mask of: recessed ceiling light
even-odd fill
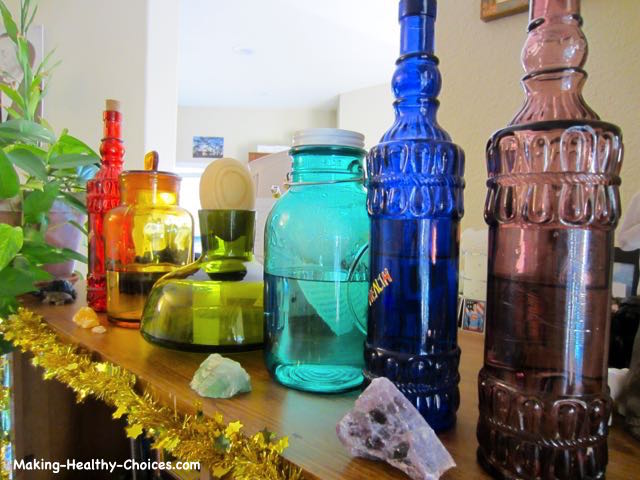
[[[232,51],[236,54],[246,56],[254,55],[255,51],[253,48],[244,46],[236,46],[232,48]]]

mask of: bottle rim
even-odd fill
[[[180,176],[172,172],[163,171],[155,170],[126,170],[120,173],[121,176],[138,175],[146,175],[150,177],[148,178],[155,177],[172,177],[177,179],[181,179]]]
[[[358,132],[333,128],[313,128],[296,131],[293,136],[292,147],[309,146],[343,146],[364,149],[365,143],[364,144],[365,136]]]

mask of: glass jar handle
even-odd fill
[[[369,248],[369,244],[367,243],[361,247],[354,259],[350,267],[347,278],[347,302],[353,316],[356,320],[356,325],[360,331],[366,335],[367,333],[367,318],[362,318],[362,317],[354,306],[351,296],[351,288],[352,280],[358,265]]]

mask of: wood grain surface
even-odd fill
[[[280,435],[289,435],[290,446],[284,456],[303,469],[307,478],[332,479],[377,479],[406,478],[403,474],[383,463],[359,459],[351,459],[337,439],[334,426],[353,405],[359,392],[337,395],[308,394],[284,388],[273,381],[264,366],[261,351],[227,355],[241,363],[251,376],[253,392],[228,400],[204,399],[190,389],[189,383],[195,371],[206,355],[174,351],[147,343],[137,331],[111,326],[103,315],[101,321],[108,329],[105,334],[96,334],[78,327],[71,320],[75,311],[85,304],[84,286],[78,283],[78,301],[72,306],[44,306],[28,300],[25,305],[43,316],[62,338],[79,345],[96,354],[100,358],[121,365],[138,376],[142,388],[148,388],[160,399],[186,413],[193,413],[196,402],[201,402],[205,415],[217,411],[223,412],[226,422],[240,420],[248,433],[252,434],[266,427]],[[483,362],[483,335],[460,331],[459,340],[462,351],[460,374],[461,403],[456,428],[439,436],[459,466],[443,475],[445,480],[491,478],[476,464],[477,374]],[[640,444],[615,425],[609,435],[609,463],[607,474],[608,480],[640,478]]]

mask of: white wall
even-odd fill
[[[250,151],[256,151],[257,144],[267,144],[290,145],[293,132],[301,128],[336,127],[336,112],[332,110],[292,109],[255,109],[221,108],[179,107],[178,114],[177,162],[192,162],[192,136],[215,136],[224,137],[224,155],[246,162]],[[209,159],[201,159],[204,163],[208,163]]]
[[[370,87],[339,95],[338,118],[338,126],[345,129],[358,131],[364,135],[366,148],[369,149],[378,143],[381,137],[394,121],[394,114],[392,106],[394,98],[389,84]]]
[[[163,170],[174,170],[177,132],[178,84],[179,19],[180,12],[179,0],[152,0],[148,2],[147,23],[147,44],[145,98],[145,130],[144,139],[145,151],[156,150],[159,154],[159,168]]]
[[[44,52],[56,49],[54,57],[62,62],[54,72],[45,101],[45,117],[58,133],[64,128],[97,150],[102,136],[102,114],[106,97],[121,100],[123,116],[123,132],[125,147],[125,168],[142,168],[144,152],[152,149],[159,150],[162,168],[172,168],[176,149],[178,28],[179,0],[40,0],[35,24],[44,26]],[[18,0],[11,0],[7,3],[14,16],[18,15]]]
[[[44,37],[45,51],[56,48],[55,58],[63,61],[54,72],[44,107],[45,117],[58,133],[64,128],[68,128],[71,133],[97,149],[102,135],[102,114],[105,98],[115,98],[121,101],[123,113],[123,129],[126,152],[126,166],[130,168],[142,166],[144,147],[145,60],[146,50],[147,0],[56,0],[39,2],[39,8],[35,23],[44,25]],[[14,0],[12,11],[16,15],[18,2]]]
[[[436,53],[439,58],[443,81],[439,122],[466,151],[466,179],[464,228],[484,226],[483,215],[486,173],[485,152],[486,142],[494,131],[506,126],[521,105],[524,97],[518,80],[524,75],[520,63],[520,52],[526,36],[527,14],[521,14],[487,23],[479,19],[479,0],[439,2],[436,29]],[[640,14],[640,0],[618,0],[611,2],[596,0],[582,0],[582,10],[590,51],[586,69],[590,75],[585,88],[585,99],[603,119],[619,125],[624,130],[626,153],[622,176],[623,210],[640,184],[637,154],[640,149],[640,132],[637,125],[640,96],[637,80],[640,76],[640,32],[638,25]],[[342,94],[339,101],[339,127],[361,131],[367,138],[367,145],[373,145],[391,125],[393,117],[389,84]]]

